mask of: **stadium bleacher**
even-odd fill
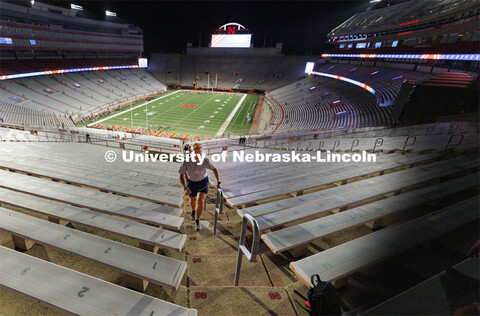
[[[441,234],[470,222],[478,218],[478,200],[473,198],[447,207],[404,224],[400,224],[355,240],[337,247],[332,248],[322,253],[292,263],[291,267],[304,282],[311,285],[309,278],[312,274],[319,274],[322,279],[332,281],[342,279],[342,281],[358,269],[379,261],[435,238]]]
[[[266,131],[282,134],[335,129],[350,129],[371,126],[388,126],[393,122],[390,118],[391,108],[403,83],[407,80],[411,82],[421,82],[430,77],[430,75],[413,71],[378,67],[373,68],[357,65],[346,65],[339,62],[333,65],[329,63],[317,68],[317,71],[345,77],[350,79],[357,80],[370,86],[377,92],[375,96],[363,89],[354,87],[347,83],[333,79],[323,78],[312,78],[308,77],[281,88],[269,92],[267,100],[272,106],[274,117]]]
[[[442,272],[410,289],[363,313],[363,315],[375,315],[382,314],[386,312],[398,314],[448,314],[452,312],[452,304],[449,303],[450,297],[444,293],[441,280],[446,276],[446,272]],[[478,265],[479,265],[478,258],[469,258],[451,267],[467,276],[479,280]],[[467,300],[466,306],[468,306],[469,294],[462,298]],[[476,293],[472,293],[474,296]]]
[[[153,313],[160,310],[168,314],[196,316],[196,310],[189,309],[124,288],[60,266],[9,249],[2,246],[0,250],[2,257],[1,273],[2,279],[2,286],[21,293],[61,310],[67,312],[80,314],[85,313],[102,315],[121,314],[133,314],[137,315]],[[27,281],[22,277],[29,273]],[[78,284],[83,284],[79,291]],[[55,275],[54,281],[52,283],[52,275]],[[19,270],[18,274],[11,272]]]
[[[79,119],[109,108],[113,108],[121,104],[165,91],[165,86],[143,70],[120,70],[104,71],[100,74],[79,73],[65,74],[10,80],[0,83],[1,98],[6,103],[12,103],[12,96],[21,99],[14,104],[28,109],[1,107],[0,115],[5,122],[31,126],[45,125],[54,126],[74,126],[71,117],[76,121]],[[51,116],[55,115],[58,119],[49,123],[41,121],[35,116],[48,116],[47,112]],[[34,113],[28,114],[29,109],[46,113],[41,115]]]
[[[236,89],[269,91],[296,80],[304,76],[303,68],[309,57],[303,56],[220,56],[216,55],[208,56],[169,54],[153,54],[149,69],[156,79],[169,86],[176,86],[210,88],[215,86],[219,89]]]
[[[327,41],[333,47],[329,53],[360,54],[364,56],[282,55],[281,45],[274,48],[211,49],[187,45],[186,53],[151,53],[148,68],[138,68],[143,53],[143,31],[118,19],[93,19],[83,13],[34,1],[29,5],[7,0],[0,16],[0,36],[12,37],[12,44],[0,42],[0,292],[1,314],[181,315],[307,315],[300,294],[307,294],[313,274],[332,284],[353,315],[404,314],[454,314],[452,299],[443,284],[451,266],[478,280],[478,259],[464,260],[479,234],[479,114],[460,111],[409,125],[395,117],[409,101],[417,85],[478,90],[478,61],[442,60],[439,54],[478,54],[478,4],[465,0],[408,1],[388,6],[372,1],[368,10],[356,14],[332,30]],[[220,174],[221,192],[212,171],[199,231],[191,217],[192,209],[179,181],[178,161],[146,161],[149,154],[179,154],[198,141],[210,157],[226,151],[226,161],[214,162]],[[195,129],[204,127],[229,101],[246,97],[255,99],[224,122],[216,136],[194,136]],[[278,162],[253,160],[234,161],[234,157],[249,154],[255,157],[302,155],[306,162],[295,160]],[[374,156],[375,162],[319,161],[328,155]],[[213,113],[204,118],[197,112],[196,93],[214,101]],[[143,100],[166,102],[158,115],[163,127],[149,121],[156,103],[143,110]],[[179,119],[167,119],[167,114],[181,93],[184,101],[175,104],[189,112]],[[466,288],[463,305],[478,303],[478,295]],[[192,131],[171,131],[189,116]],[[417,58],[379,57],[375,54],[423,54]],[[363,48],[339,45],[363,42],[382,44]],[[110,114],[126,110],[127,115],[112,123]],[[144,115],[146,125],[134,126],[134,115]],[[13,79],[7,76],[33,72],[40,74]],[[306,61],[315,63],[312,74],[305,73]],[[239,132],[227,128],[234,121],[243,127]],[[250,128],[252,119],[259,119],[255,134]],[[123,158],[130,153],[139,163]],[[62,71],[88,67],[89,71]],[[36,37],[39,46],[27,42]]]

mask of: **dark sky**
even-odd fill
[[[273,47],[276,42],[284,42],[284,54],[320,54],[330,47],[325,42],[327,33],[357,12],[365,11],[370,5],[370,0],[346,1],[168,1],[88,1],[83,0],[61,1],[37,0],[46,3],[67,7],[72,3],[83,6],[87,10],[103,19],[105,10],[115,11],[118,17],[124,21],[139,26],[144,32],[144,44],[146,57],[153,52],[184,52],[187,42],[192,42],[194,46],[198,46],[201,35],[201,47],[207,47],[210,40],[210,34],[223,24],[230,22],[240,23],[250,30],[253,35],[253,41],[254,47],[263,47],[266,34],[266,47]]]

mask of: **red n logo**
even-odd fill
[[[235,34],[235,27],[233,26],[228,26],[227,33],[228,34]]]

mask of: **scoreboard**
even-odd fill
[[[242,25],[237,23],[232,22],[224,25],[217,29],[213,35],[212,33],[210,48],[251,48],[251,40],[252,36],[246,28]]]

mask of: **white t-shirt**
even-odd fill
[[[187,176],[190,181],[194,181],[197,182],[203,180],[207,175],[207,169],[213,170],[215,167],[208,157],[205,157],[205,158],[202,164],[200,165],[196,162],[183,162],[179,169],[179,173]]]

